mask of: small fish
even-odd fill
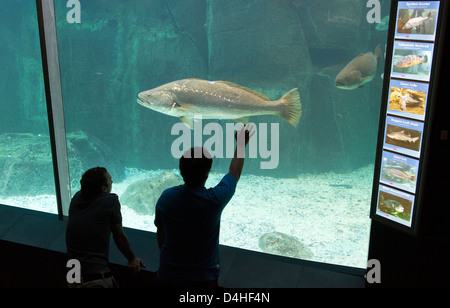
[[[395,66],[400,68],[404,68],[419,64],[428,62],[428,58],[425,54],[425,56],[413,55],[408,55],[399,60],[399,61]]]
[[[353,187],[352,185],[348,184],[328,184],[329,186],[334,187],[342,187],[348,189],[352,189]]]
[[[432,20],[431,16],[431,12],[426,16],[428,17],[418,17],[410,19],[403,27],[402,29],[404,30],[408,29],[412,29],[416,30],[418,26],[419,27],[424,24],[425,20]]]
[[[398,169],[391,168],[386,170],[386,173],[392,177],[398,178],[401,179],[408,179],[412,181],[415,181],[416,177],[415,175],[409,175],[402,171]]]
[[[297,89],[292,89],[280,99],[276,101],[270,101],[268,97],[251,89],[240,86],[230,82],[222,81],[210,81],[199,79],[184,79],[165,84],[153,89],[139,93],[137,102],[143,106],[148,108],[170,116],[179,117],[182,122],[192,129],[194,116],[200,115],[205,119],[235,119],[237,122],[248,123],[248,116],[265,115],[278,115],[295,127],[297,126],[301,117],[302,113],[300,97]]]
[[[380,205],[381,205],[380,209],[383,208],[383,211],[387,211],[390,213],[396,212],[399,213],[403,213],[405,209],[404,209],[403,205],[399,202],[391,199],[384,199],[383,195],[381,195]]]
[[[371,81],[374,77],[376,73],[378,62],[380,58],[381,54],[381,48],[379,44],[374,51],[376,52],[370,52],[360,55],[347,64],[337,76],[335,82],[336,87],[340,89],[349,90],[353,90],[361,87],[365,84]]]
[[[390,210],[391,214],[393,212],[402,213],[404,212],[404,208],[402,204],[399,202],[394,200],[388,199],[389,200],[385,200],[384,203],[385,207]]]
[[[403,130],[399,132],[396,132],[388,133],[387,136],[388,137],[392,139],[405,142],[414,143],[418,141],[419,139],[419,137],[411,137],[411,135],[410,134],[406,134]]]
[[[400,102],[402,106],[403,111],[407,111],[406,105],[409,104],[413,104],[411,103],[417,104],[415,103],[420,103],[419,101],[412,98],[409,94],[404,94],[406,95],[398,95]]]

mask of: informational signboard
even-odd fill
[[[430,115],[433,99],[431,91],[438,67],[437,60],[439,41],[440,12],[442,11],[443,1],[394,1],[391,16],[395,13],[395,21],[391,21],[389,39],[386,57],[386,66],[390,70],[385,72],[382,107],[381,111],[379,137],[375,170],[371,214],[371,218],[400,228],[414,233],[418,219],[420,204],[420,187],[426,162],[427,142],[427,133],[431,119]]]

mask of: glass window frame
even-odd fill
[[[66,139],[66,134],[60,70],[58,44],[56,24],[54,0],[36,0],[42,61],[45,91],[49,128],[50,142],[51,146],[57,205],[58,218],[62,220],[68,212],[71,197],[70,184],[68,153]]]

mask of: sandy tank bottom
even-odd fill
[[[369,216],[373,175],[373,164],[352,172],[343,173],[303,174],[297,178],[285,179],[248,175],[243,175],[239,182],[234,196],[223,212],[221,225],[220,244],[257,251],[261,251],[258,242],[262,235],[273,232],[279,232],[294,237],[314,254],[312,261],[362,268],[366,268],[370,227],[370,220]],[[51,195],[39,195],[41,196],[0,198],[0,203],[35,210],[56,213],[55,197]],[[122,204],[123,226],[155,232],[154,216],[139,215],[132,209]],[[112,192],[121,195],[131,183],[160,174],[163,170],[152,171],[132,169],[126,169],[126,180],[120,183],[114,183]],[[219,182],[223,174],[211,173],[205,187],[214,186]]]

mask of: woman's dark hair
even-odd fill
[[[197,186],[202,185],[207,178],[211,169],[212,163],[212,159],[209,153],[203,148],[198,147],[196,148],[192,148],[184,153],[184,155],[180,158],[179,167],[181,175],[183,178],[186,185],[191,186]]]
[[[107,171],[106,168],[100,167],[96,167],[88,170],[82,175],[80,182],[81,186],[81,190],[83,194],[89,197],[95,196],[102,193],[102,187],[108,185],[108,181],[106,175]]]

